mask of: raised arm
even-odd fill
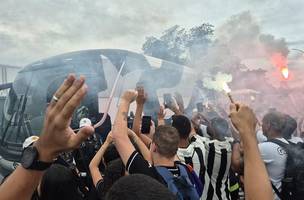
[[[165,119],[164,121],[165,116],[166,112],[165,114],[164,108],[161,104],[160,109],[158,113],[158,126],[163,125],[165,125]]]
[[[149,150],[140,137],[138,137],[138,135],[134,132],[132,130],[128,129],[128,133],[130,137],[131,137],[133,141],[137,146],[140,152],[144,158],[146,160],[150,163],[152,163],[152,160],[151,155]],[[151,140],[150,141],[151,143]]]
[[[80,77],[77,81],[74,75],[69,75],[67,78],[54,95],[58,100],[54,97],[48,108],[46,113],[42,133],[38,141],[34,145],[38,152],[38,160],[51,163],[59,154],[77,148],[81,143],[83,141],[94,132],[94,128],[90,126],[83,127],[76,135],[70,127],[71,118],[74,111],[86,94],[87,87],[84,83],[84,77]],[[22,166],[19,166],[0,187],[0,198],[6,200],[29,200],[37,186],[44,173],[44,171],[31,170],[27,169]]]
[[[177,115],[181,115],[183,114],[179,108],[177,101],[175,98],[172,98],[170,102],[167,103],[169,104],[165,105]]]
[[[90,171],[94,186],[96,187],[97,183],[101,180],[103,179],[102,175],[99,169],[99,167],[102,157],[103,159],[104,154],[108,147],[112,142],[112,135],[111,131],[108,135],[106,140],[95,155],[91,161],[89,165],[89,167]]]
[[[174,102],[170,105],[168,105],[169,109],[173,111],[176,115],[183,115],[183,114],[180,110],[176,102]]]
[[[155,132],[155,129],[154,124],[152,121],[149,135],[141,133],[138,135],[137,135],[146,146],[146,147],[150,148],[149,147],[152,141],[153,136]]]
[[[255,131],[256,126],[257,122],[256,118],[252,110],[248,106],[232,104],[230,108],[231,113],[230,114],[231,120],[233,124],[239,132],[241,139],[243,143],[244,157],[244,175],[245,195],[246,199],[251,200],[261,199],[266,200],[273,200],[273,195],[267,172],[264,164],[261,158],[258,147]]]
[[[120,100],[120,102],[118,110],[112,131],[112,136],[117,150],[125,166],[126,166],[128,160],[131,155],[135,150],[135,149],[130,140],[128,136],[127,119],[130,104],[135,100],[137,96],[137,92],[134,90],[125,91]]]
[[[132,130],[138,135],[140,135],[140,127],[142,116],[144,105],[145,102],[147,98],[147,95],[146,95],[143,87],[138,87],[137,89],[138,95],[136,99],[136,105],[137,105],[135,114],[135,118],[134,118]]]
[[[182,113],[184,113],[185,110],[184,105],[184,101],[182,96],[179,92],[175,92],[174,95],[174,97],[179,108],[179,111]]]

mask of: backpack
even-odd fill
[[[287,144],[279,140],[275,139],[271,140],[268,141],[274,143],[281,147],[285,150],[287,154],[287,158],[285,168],[284,177],[282,181],[282,187],[281,193],[272,183],[272,186],[274,190],[278,197],[282,200],[298,200],[303,199],[304,195],[304,143],[297,143],[297,144],[289,142],[289,144]]]
[[[176,195],[178,200],[198,200],[200,197],[195,184],[191,182],[191,180],[187,172],[186,168],[187,167],[180,164],[177,164],[178,168],[179,168],[180,176],[176,177],[165,167],[157,166],[155,167],[157,171],[163,178],[167,184],[169,190],[175,195]]]
[[[184,165],[186,166],[188,170],[191,175],[190,177],[189,177],[192,184],[194,184],[194,185],[199,196],[202,196],[203,190],[203,184],[199,177],[194,170],[192,166],[187,164],[188,165]]]

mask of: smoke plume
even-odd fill
[[[222,91],[223,89],[223,83],[228,83],[232,81],[232,75],[219,72],[218,72],[214,78],[207,77],[203,79],[204,86],[209,89],[212,89],[218,91]]]
[[[289,51],[287,44],[284,38],[277,38],[270,34],[266,34],[261,31],[261,28],[259,23],[249,11],[247,11],[231,17],[224,23],[222,25],[215,29],[215,35],[213,45],[210,46],[206,55],[202,56],[201,60],[196,61],[196,68],[203,76],[210,73],[214,76],[213,80],[203,77],[204,84],[207,88],[211,88],[218,90],[222,86],[222,82],[226,82],[231,81],[233,73],[240,70],[249,70],[261,68],[268,71],[274,70],[274,66],[278,65],[278,63],[274,64],[274,60],[285,61]]]
[[[289,51],[285,39],[281,38],[278,39],[274,36],[270,34],[266,34],[262,33],[260,26],[256,19],[252,15],[249,11],[248,11],[232,16],[230,19],[216,30],[216,39],[220,45],[226,45],[230,49],[232,54],[242,59],[257,58],[270,58],[273,54],[278,53],[282,54],[283,56],[287,56]]]

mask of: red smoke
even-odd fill
[[[282,78],[285,80],[289,79],[289,74],[290,76],[289,70],[287,64],[288,63],[287,58],[280,53],[277,53],[273,54],[271,58],[272,64],[278,68],[280,72]]]
[[[271,58],[272,64],[280,69],[283,67],[286,67],[287,65],[287,58],[280,53],[277,53],[273,54]]]

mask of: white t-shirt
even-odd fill
[[[257,139],[258,143],[266,142],[267,141],[267,137],[264,135],[262,130],[258,130],[256,134],[257,135]]]
[[[297,137],[292,135],[291,139],[289,139],[290,142],[295,143],[300,143],[298,142],[303,143],[303,139],[299,137]]]
[[[284,177],[285,167],[287,157],[287,153],[286,152],[283,148],[276,144],[272,142],[265,142],[258,144],[261,155],[261,157],[263,160],[266,166],[267,171],[270,179],[274,186],[280,191],[281,191],[281,182]],[[289,143],[283,138],[275,138],[287,144]],[[275,194],[275,199],[279,199]]]
[[[201,130],[203,135],[205,138],[209,138],[210,140],[211,136],[207,133],[207,126],[202,124],[201,123],[200,128]]]

